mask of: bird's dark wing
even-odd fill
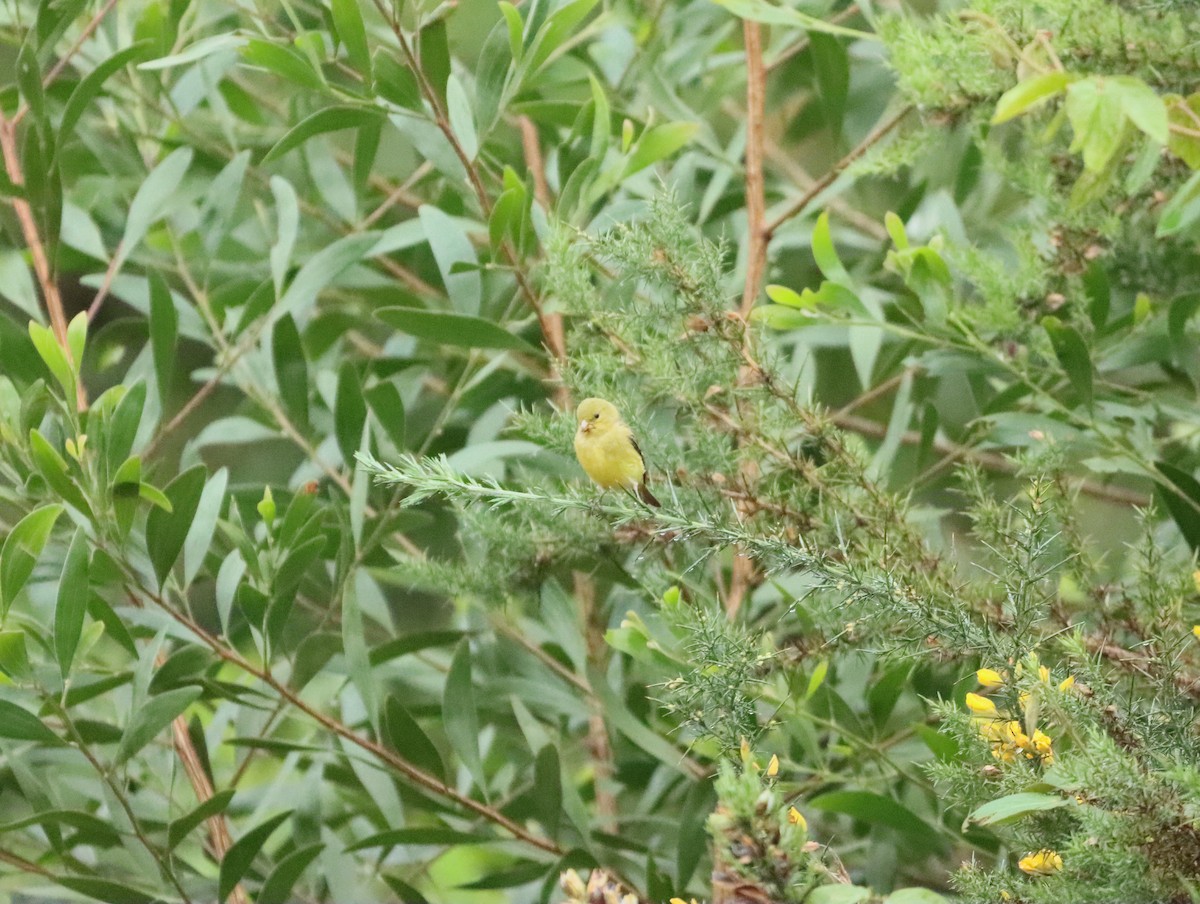
[[[632,446],[637,453],[642,462],[643,468],[643,482],[646,478],[647,473],[644,455],[634,437],[630,433],[629,440]]]
[[[643,468],[643,474],[642,479],[637,489],[638,494],[642,501],[649,505],[656,507],[660,507],[661,503],[649,490],[646,485],[648,477],[648,472],[646,468],[644,455],[631,433],[629,439],[631,444],[641,460]]]

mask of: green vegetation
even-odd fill
[[[0,890],[102,901],[686,902],[832,904],[1191,902],[1200,897],[1200,625],[1200,293],[1200,95],[1194,92],[1200,25],[1189,2],[1072,0],[777,5],[766,0],[395,3],[376,0],[10,2],[0,14],[7,79],[0,103],[4,245],[0,250]],[[571,455],[575,403],[590,395],[613,400],[637,433],[661,509],[589,484]]]

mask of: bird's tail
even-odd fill
[[[648,505],[655,507],[661,507],[660,501],[648,490],[644,478],[639,484],[637,490],[638,495],[641,500]]]

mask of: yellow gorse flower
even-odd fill
[[[766,773],[768,777],[774,777],[778,775],[779,769],[779,760],[777,755],[772,755],[767,768]]]
[[[967,693],[965,700],[967,707],[974,713],[981,715],[995,715],[997,711],[995,703],[987,698],[975,693]]]
[[[1046,876],[1060,871],[1063,867],[1062,857],[1055,851],[1048,849],[1043,849],[1033,853],[1028,854],[1019,860],[1018,867],[1025,873],[1035,876]]]
[[[1064,692],[1070,689],[1076,682],[1075,676],[1070,675],[1058,685],[1059,690]]]
[[[982,668],[976,671],[976,678],[979,684],[985,688],[990,689],[994,689],[1003,686],[1004,682],[1004,678],[1001,673],[995,670],[986,668]]]
[[[800,826],[802,830],[807,831],[808,825],[804,816],[794,806],[788,808],[787,815],[787,819],[790,824]]]
[[[1193,626],[1192,633],[1198,638],[1200,638],[1200,624]]]

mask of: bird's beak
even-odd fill
[[[590,421],[586,420],[581,420],[579,429],[581,433],[588,433],[591,429],[591,425]]]

